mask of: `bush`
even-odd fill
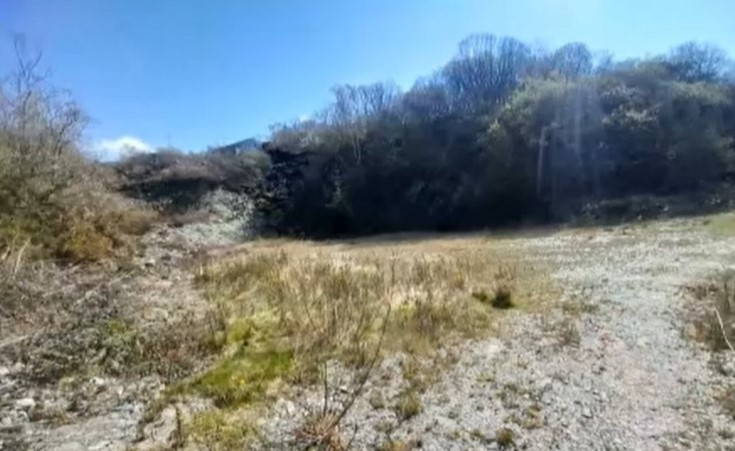
[[[37,74],[39,60],[25,57],[22,47],[17,44],[16,49],[19,56],[18,70],[10,75],[0,86],[0,251],[28,242],[37,254],[77,262],[97,261],[111,256],[131,243],[126,236],[143,234],[155,220],[155,213],[134,205],[111,193],[108,184],[109,174],[84,158],[79,149],[78,143],[86,122],[84,114],[68,95],[49,86],[44,78]]]

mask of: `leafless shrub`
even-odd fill
[[[38,253],[75,262],[99,260],[110,256],[124,245],[126,235],[143,233],[155,219],[155,215],[138,206],[133,206],[109,192],[105,184],[107,180],[103,170],[88,162],[79,151],[78,143],[86,123],[85,115],[68,93],[54,88],[48,84],[48,73],[41,71],[41,54],[29,55],[21,38],[15,41],[17,69],[0,83],[0,252],[28,239]]]

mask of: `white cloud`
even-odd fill
[[[95,157],[104,161],[113,161],[132,154],[139,153],[146,153],[153,152],[154,148],[149,144],[136,137],[130,136],[122,136],[115,139],[103,140],[95,143],[92,148]]]

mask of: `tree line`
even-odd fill
[[[407,92],[388,82],[357,86],[343,85],[333,88],[333,101],[309,120],[275,126],[265,148],[272,160],[265,177],[264,216],[269,226],[282,233],[321,237],[409,230],[452,230],[502,225],[524,220],[561,220],[577,212],[589,201],[641,194],[664,194],[690,192],[728,180],[733,174],[735,149],[735,81],[730,60],[723,50],[709,44],[685,43],[663,55],[619,61],[606,54],[594,53],[583,43],[570,43],[552,51],[539,50],[513,38],[477,35],[461,41],[457,55],[435,73],[416,82]]]

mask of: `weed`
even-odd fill
[[[511,288],[507,284],[501,283],[494,287],[492,294],[489,294],[485,291],[475,291],[471,293],[472,297],[483,304],[489,305],[497,309],[508,309],[514,307]]]
[[[486,444],[490,443],[492,441],[490,437],[482,431],[479,429],[472,429],[469,434],[471,438]]]
[[[330,412],[319,412],[308,416],[296,432],[296,435],[298,439],[307,443],[306,449],[310,449],[315,446],[317,446],[328,451],[345,451],[347,447],[342,438],[338,427],[340,419],[337,414]]]
[[[194,444],[206,447],[205,449],[232,450],[247,449],[257,432],[252,419],[238,411],[234,413],[218,409],[213,409],[194,415],[189,423],[184,426],[184,434],[187,440]]]
[[[415,448],[414,444],[412,443],[392,439],[388,439],[377,446],[377,451],[409,451]]]
[[[462,438],[462,434],[460,430],[456,429],[452,431],[445,434],[451,440],[457,442],[461,440]]]
[[[521,387],[514,383],[508,383],[503,385],[502,389],[499,393],[499,397],[503,405],[507,409],[513,409],[518,407],[518,398],[522,391]]]
[[[388,419],[383,419],[385,420],[380,420],[374,427],[374,429],[378,432],[384,433],[388,434],[396,428],[396,424],[393,421]]]
[[[729,387],[717,396],[717,399],[720,403],[723,409],[731,419],[735,420],[735,387]]]
[[[537,429],[542,426],[541,413],[541,404],[535,403],[530,405],[524,410],[522,419],[520,425],[524,428],[529,430],[533,429]]]
[[[713,282],[706,282],[692,287],[688,287],[691,294],[697,301],[703,301],[705,305],[699,305],[694,308],[694,315],[695,337],[709,346],[713,351],[732,350],[735,345],[735,274],[727,272]]]
[[[583,292],[560,304],[562,311],[567,314],[573,316],[579,316],[583,314],[596,314],[599,310],[599,305],[590,301],[588,297],[588,290],[583,290]]]
[[[500,285],[496,287],[492,297],[491,304],[494,308],[503,309],[508,309],[514,306],[512,299],[512,294],[511,290],[508,286],[504,285]]]
[[[495,373],[487,371],[485,371],[478,375],[477,380],[478,382],[485,383],[493,383],[496,381],[496,377]]]
[[[280,351],[274,350],[258,351],[242,350],[238,354],[222,360],[212,368],[199,377],[191,384],[191,388],[213,399],[218,406],[236,406],[243,403],[253,402],[262,399],[270,385],[288,376],[293,368],[293,354],[289,351]]]
[[[498,445],[501,449],[507,449],[515,445],[515,434],[511,429],[507,428],[501,428],[496,431],[495,436],[495,440]]]
[[[369,395],[368,400],[371,407],[376,410],[384,409],[386,405],[384,397],[380,391],[375,390]]]
[[[402,391],[399,395],[396,403],[394,407],[394,410],[398,418],[402,421],[409,419],[419,414],[422,410],[421,399],[419,395],[415,390],[409,388]]]
[[[581,336],[575,321],[569,318],[565,318],[556,325],[558,335],[559,345],[564,347],[569,346],[578,347],[581,341]]]

